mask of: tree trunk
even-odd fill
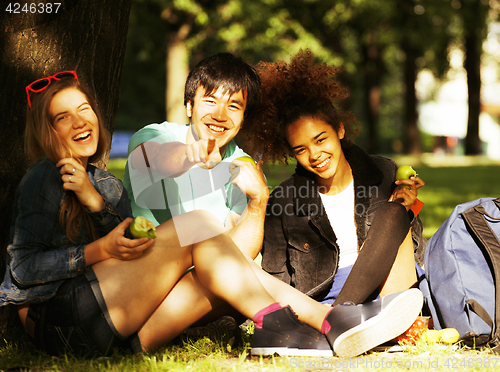
[[[167,48],[166,74],[167,78],[166,85],[166,115],[167,121],[182,124],[188,123],[188,119],[184,105],[184,87],[189,71],[189,61],[188,52],[186,44],[186,40],[189,35],[191,27],[189,23],[185,23],[176,32],[172,32]]]
[[[465,153],[468,155],[476,155],[482,152],[479,134],[480,99],[481,85],[481,75],[480,70],[483,40],[486,36],[486,18],[488,13],[489,7],[487,2],[476,0],[463,0],[460,10],[463,18],[465,39],[464,46],[465,52],[464,67],[467,73],[468,97],[468,119],[467,134],[465,140]]]
[[[379,118],[381,95],[381,91],[380,82],[383,68],[382,65],[381,54],[377,47],[374,39],[375,37],[372,32],[370,43],[362,46],[364,61],[363,67],[364,83],[363,89],[364,93],[363,104],[366,117],[366,121],[368,128],[368,137],[367,152],[371,154],[377,154],[379,150]]]
[[[6,248],[8,244],[12,210],[15,190],[27,168],[27,160],[24,156],[22,147],[27,103],[25,86],[36,79],[66,70],[75,70],[82,84],[88,87],[97,100],[105,127],[112,132],[119,101],[120,80],[123,62],[131,0],[58,0],[61,4],[57,10],[54,2],[36,2],[35,13],[21,11],[16,14],[5,11],[3,4],[0,15],[2,28],[0,35],[0,110],[2,114],[0,121],[2,133],[0,139],[0,207],[2,212],[0,216],[0,281],[4,277]],[[11,307],[0,307],[0,335],[15,321]],[[49,14],[49,3],[53,4]]]
[[[467,72],[468,102],[468,117],[467,134],[465,140],[465,155],[476,155],[481,153],[481,141],[479,137],[480,94],[481,86],[480,64],[481,54],[478,50],[478,43],[482,44],[475,34],[472,34],[465,38],[465,46],[466,50],[464,63],[464,67]]]
[[[417,103],[415,83],[417,74],[416,63],[416,58],[417,54],[414,48],[413,48],[407,43],[403,43],[403,48],[406,54],[405,67],[404,76],[405,74],[405,84],[406,88],[405,95],[405,109],[404,124],[406,128],[405,144],[407,154],[420,154],[421,152],[420,140],[417,122],[418,122]]]
[[[401,12],[399,28],[401,32],[400,48],[405,52],[404,75],[405,91],[403,124],[404,128],[404,152],[410,154],[421,154],[421,148],[418,127],[418,122],[417,101],[415,84],[417,76],[417,68],[416,61],[419,54],[415,41],[411,36],[419,22],[415,15],[414,2],[410,0],[401,0],[400,4]]]

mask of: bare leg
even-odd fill
[[[144,347],[148,349],[152,349],[160,346],[171,340],[186,328],[223,302],[218,299],[211,293],[205,289],[197,278],[195,273],[191,272],[182,278],[144,325],[139,332],[139,336]],[[301,321],[305,322],[320,331],[324,319],[331,308],[321,304],[285,283],[273,277],[264,271],[248,257],[249,262],[260,281],[268,293],[283,306],[290,305]]]
[[[321,332],[323,321],[331,308],[329,305],[325,305],[320,303],[296,289],[267,273],[254,262],[249,259],[251,265],[260,281],[271,296],[283,306],[289,305],[297,315],[300,320],[316,329]]]
[[[175,228],[171,220],[158,227],[156,240],[152,247],[140,258],[130,261],[108,260],[97,263],[93,267],[97,277],[113,323],[120,334],[127,336],[142,328],[188,268],[195,264],[200,284],[216,296],[225,300],[246,316],[250,318],[262,309],[275,302],[262,286],[245,258],[222,227],[210,213],[198,211],[177,216]],[[176,238],[178,226],[201,226],[203,222],[213,237],[182,248]],[[194,242],[199,231],[191,231]]]
[[[190,271],[177,283],[168,295],[139,331],[139,337],[144,348],[151,350],[161,346],[170,341],[178,335],[185,329],[217,307],[224,302],[202,286],[194,271]]]
[[[380,292],[381,296],[402,291],[411,288],[417,281],[417,277],[415,267],[414,250],[412,238],[410,229],[407,236],[401,245],[399,249],[395,260],[387,279],[383,285]]]

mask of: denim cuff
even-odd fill
[[[70,248],[70,268],[71,272],[75,272],[79,275],[82,274],[87,271],[87,268],[85,254],[85,245],[81,245],[74,247]]]
[[[97,212],[90,212],[89,214],[92,220],[97,223],[101,225],[106,225],[110,223],[113,219],[120,216],[114,205],[106,201],[105,202],[104,206],[102,210]]]

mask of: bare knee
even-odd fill
[[[191,227],[195,227],[201,225],[216,225],[214,226],[220,225],[222,228],[222,224],[213,213],[205,210],[192,210],[194,211],[187,212],[174,217],[173,218],[174,223],[176,227],[182,225],[188,225]]]
[[[175,232],[180,242],[181,246],[185,246],[206,240],[215,237],[227,231],[222,224],[213,213],[203,210],[197,210],[179,215],[173,218],[173,223],[175,227]]]

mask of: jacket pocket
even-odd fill
[[[294,249],[306,254],[310,254],[321,248],[321,247],[326,245],[323,239],[309,228],[294,227],[287,229],[288,244]]]
[[[274,276],[278,276],[282,280],[282,276],[277,274],[283,274],[286,270],[286,259],[287,255],[286,250],[286,246],[279,248],[275,246],[270,245],[269,247],[265,247],[262,251],[262,257],[261,266],[263,270]]]
[[[290,228],[287,232],[289,251],[289,258],[291,269],[291,281],[292,285],[302,292],[306,293],[320,285],[331,277],[335,269],[334,258],[334,252],[319,235],[309,228],[296,228]]]

